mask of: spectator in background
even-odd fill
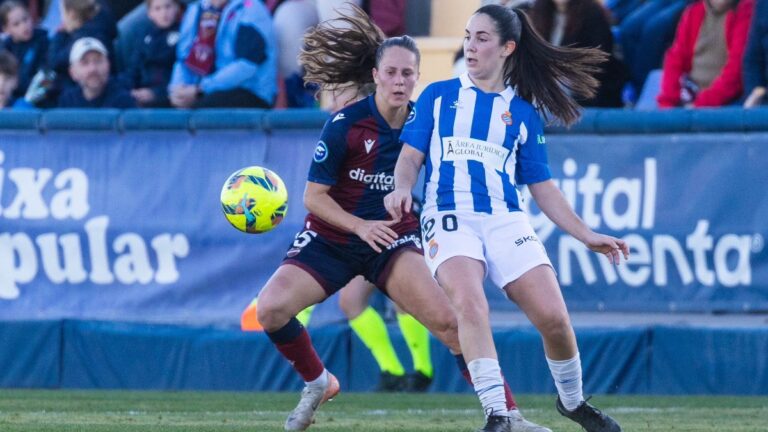
[[[47,4],[47,0],[0,0],[0,5],[10,1],[19,1],[27,9],[31,16],[34,22],[38,22],[40,18],[40,14],[44,11]]]
[[[657,97],[658,107],[667,108],[682,106],[689,107],[707,107],[727,105],[737,100],[742,92],[742,64],[749,27],[754,7],[754,0],[700,0],[685,9],[679,24],[674,42],[665,55],[660,93]]]
[[[751,108],[766,103],[766,89],[768,86],[768,0],[757,0],[754,14],[744,59],[744,86],[746,98],[744,104],[744,108]]]
[[[635,2],[635,9],[628,13],[618,27],[618,40],[621,46],[623,60],[627,67],[634,91],[638,92],[642,89],[649,74],[652,70],[660,68],[664,54],[674,38],[676,26],[683,10],[692,0],[648,0],[638,6]]]
[[[6,109],[11,106],[13,99],[12,95],[17,85],[18,79],[18,65],[15,57],[10,53],[6,51],[0,51],[0,109]]]
[[[271,18],[268,11],[261,1],[247,0],[202,0],[188,7],[182,22],[176,60],[169,88],[169,94],[172,105],[180,108],[225,107],[271,108],[277,92],[276,77],[276,47]]]
[[[152,25],[141,38],[142,43],[136,47],[126,73],[127,78],[133,89],[131,93],[139,106],[144,107],[171,107],[167,91],[176,58],[176,46],[179,39],[179,21],[181,8],[179,0],[146,0],[147,14]]]
[[[38,103],[39,106],[46,107],[55,106],[58,95],[70,87],[75,87],[75,83],[69,74],[70,66],[70,52],[74,42],[85,37],[97,38],[107,50],[109,63],[113,63],[112,42],[117,34],[116,25],[112,13],[104,3],[98,0],[59,0],[62,23],[62,28],[58,30],[51,40],[49,50],[47,67],[55,73],[55,79],[52,87],[47,93],[44,100]]]
[[[297,59],[303,43],[302,37],[306,31],[321,22],[337,18],[343,13],[350,13],[352,4],[363,7],[371,18],[384,32],[388,38],[405,34],[405,0],[376,1],[348,0],[286,0],[277,5],[274,15],[278,47],[278,66],[279,76],[284,80],[288,107],[299,107],[314,106],[314,89],[306,90],[303,78],[303,72]],[[348,99],[354,99],[356,95],[342,94],[338,96],[341,101],[336,108],[340,108]]]
[[[18,66],[18,85],[13,94],[14,100],[23,97],[34,75],[44,66],[48,48],[48,38],[47,31],[34,27],[32,16],[24,3],[18,0],[8,0],[0,4],[0,23],[2,30],[6,35],[3,45],[6,50],[15,56]]]
[[[136,107],[135,102],[128,89],[117,79],[110,76],[110,62],[108,56],[108,51],[102,42],[95,38],[87,37],[78,40],[73,44],[70,54],[70,68],[69,73],[77,85],[66,90],[59,99],[59,107],[66,108],[119,108],[123,109]]]
[[[603,71],[596,77],[601,82],[596,94],[592,99],[578,101],[582,106],[603,107],[622,107],[621,94],[625,79],[624,69],[620,62],[613,56],[613,37],[610,26],[608,11],[596,0],[536,0],[530,11],[530,16],[537,31],[546,39],[555,46],[571,46],[583,48],[597,48],[609,54],[609,60],[602,65]]]

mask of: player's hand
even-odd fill
[[[386,209],[395,222],[402,220],[403,215],[410,211],[412,207],[412,196],[410,190],[400,189],[396,189],[384,197],[384,204]]]
[[[619,265],[620,261],[620,256],[623,255],[626,261],[629,257],[629,248],[625,241],[611,236],[592,232],[583,243],[592,251],[606,255],[606,256],[611,264]]]
[[[397,240],[398,236],[396,232],[389,227],[397,222],[395,221],[387,221],[375,220],[377,221],[362,220],[354,229],[354,233],[378,253],[382,252],[380,245],[385,247],[393,243]]]

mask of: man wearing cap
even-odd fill
[[[85,37],[75,41],[70,52],[69,61],[69,74],[79,86],[66,89],[59,99],[59,107],[66,108],[116,108],[123,109],[136,107],[135,101],[130,94],[129,89],[121,84],[114,78],[110,77],[110,66],[107,49],[97,38]]]

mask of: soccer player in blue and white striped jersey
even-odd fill
[[[304,36],[305,48],[300,58],[306,72],[305,78],[324,89],[333,90],[351,83],[357,90],[375,84],[375,93],[350,104],[329,118],[314,153],[304,196],[304,204],[310,212],[304,228],[289,247],[282,264],[260,292],[257,312],[259,321],[270,339],[306,383],[299,402],[286,421],[284,430],[305,430],[311,425],[317,408],[339,392],[339,381],[327,370],[317,354],[305,329],[295,317],[298,312],[331,296],[359,274],[373,282],[404,310],[422,323],[456,355],[457,364],[465,378],[470,378],[460,348],[456,319],[447,296],[434,280],[423,260],[417,217],[410,211],[397,221],[390,220],[382,198],[393,189],[394,169],[402,144],[399,138],[401,128],[411,114],[410,98],[418,78],[420,54],[413,39],[406,36],[384,39],[383,34],[360,9],[354,8],[358,14],[326,22],[311,30]],[[552,432],[522,418],[509,387],[500,375],[502,406],[516,432]]]
[[[488,303],[482,287],[486,273],[526,314],[543,337],[546,357],[558,391],[557,408],[561,414],[579,423],[588,432],[621,432],[620,425],[585,401],[582,390],[582,371],[575,337],[553,268],[525,213],[521,212],[518,186],[527,184],[540,209],[561,228],[595,251],[604,254],[617,265],[622,254],[628,259],[629,247],[620,239],[594,232],[578,217],[552,181],[547,159],[543,123],[536,108],[550,113],[568,125],[579,119],[578,106],[572,96],[589,97],[599,85],[593,77],[605,55],[596,50],[552,47],[533,30],[524,12],[493,5],[479,8],[467,24],[464,46],[467,73],[453,80],[434,83],[425,89],[415,106],[416,114],[405,126],[400,139],[404,142],[395,170],[395,190],[384,199],[387,209],[396,221],[410,205],[410,193],[422,164],[426,165],[425,199],[421,219],[423,246],[428,267],[448,294],[457,313],[460,343],[476,391],[489,418],[481,431],[506,432],[514,430],[504,408],[499,365],[489,323]]]

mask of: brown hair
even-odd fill
[[[602,6],[597,0],[569,0],[566,9],[566,22],[563,34],[563,40],[567,40],[571,38],[580,31],[584,24],[584,18],[596,14],[602,14],[609,23],[610,21],[610,15],[607,9]],[[548,40],[554,25],[554,17],[556,13],[556,7],[553,0],[536,0],[528,12],[533,26],[544,38]]]
[[[28,12],[28,9],[25,4],[18,0],[7,0],[0,5],[0,27],[5,27],[8,23],[8,17],[11,12],[17,8],[21,8]]]
[[[83,22],[90,20],[100,11],[100,6],[96,0],[63,0],[63,6],[64,10],[71,11],[75,13],[80,21]]]
[[[299,56],[299,61],[303,68],[305,82],[317,84],[321,90],[338,91],[356,87],[359,95],[371,93],[373,84],[372,69],[378,65],[386,49],[397,45],[414,53],[418,64],[420,60],[420,54],[414,40],[408,36],[395,37],[386,39],[383,32],[368,16],[363,10],[356,6],[350,5],[353,10],[353,15],[341,14],[339,18],[322,22],[304,35],[304,46]]]
[[[595,94],[600,82],[595,77],[601,70],[600,64],[607,60],[608,55],[600,50],[592,48],[569,48],[553,46],[536,32],[524,11],[495,5],[488,5],[476,10],[476,14],[485,14],[493,20],[502,44],[514,40],[518,46],[505,62],[504,71],[504,80],[505,84],[516,88],[516,92],[523,98],[536,106],[545,116],[550,113],[566,125],[574,124],[580,117],[580,107],[574,98],[591,99]]]

